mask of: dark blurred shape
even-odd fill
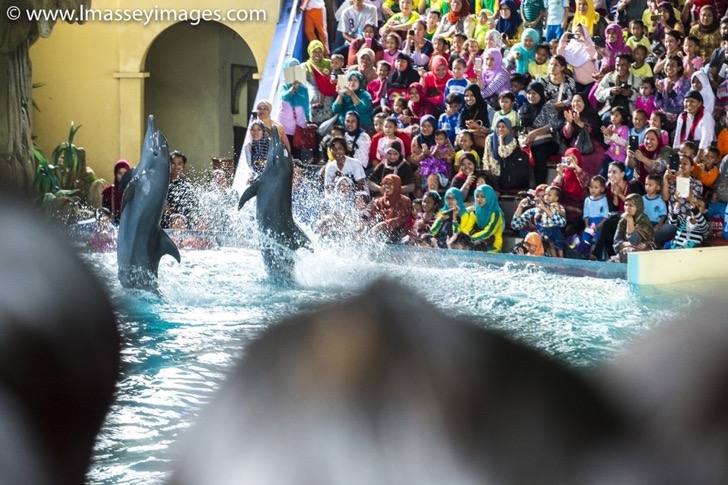
[[[629,456],[630,438],[617,415],[580,374],[553,361],[534,350],[442,312],[407,289],[391,282],[376,282],[359,295],[309,313],[291,316],[268,330],[246,348],[245,357],[187,437],[187,445],[171,484],[485,484],[550,484],[635,483]]]
[[[0,194],[0,299],[0,468],[0,483],[41,483],[82,484],[90,463],[94,441],[112,401],[120,363],[120,340],[111,303],[100,282],[83,263],[62,235],[52,228],[52,223],[16,199]],[[22,479],[13,479],[12,469],[19,471]]]

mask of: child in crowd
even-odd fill
[[[702,162],[695,163],[692,171],[691,176],[701,182],[705,188],[712,188],[719,176],[718,164],[720,160],[720,152],[714,145],[708,148],[704,161]]]
[[[666,115],[658,110],[654,110],[649,117],[649,126],[656,129],[660,130],[661,138],[662,145],[669,146],[669,135],[667,131],[662,129],[662,127],[667,121]]]
[[[432,39],[433,49],[433,53],[431,56],[432,59],[436,56],[440,56],[447,60],[449,65],[451,65],[448,51],[450,46],[449,42],[446,38],[439,34]]]
[[[545,38],[546,42],[560,39],[564,32],[568,23],[569,4],[569,0],[544,0],[544,5],[546,12],[546,25]]]
[[[632,122],[633,126],[629,130],[629,135],[638,137],[639,144],[643,144],[644,138],[645,133],[647,129],[647,116],[645,111],[641,109],[634,109],[632,116]]]
[[[425,183],[425,187],[427,192],[434,191],[441,195],[444,194],[449,182],[448,179],[443,176],[440,176],[436,174],[430,174],[426,179]]]
[[[453,36],[449,52],[449,65],[453,65],[455,59],[460,58],[462,54],[463,47],[468,38],[466,34],[458,33]]]
[[[330,130],[329,134],[325,135],[322,139],[320,144],[320,148],[322,156],[322,163],[324,164],[329,161],[333,159],[330,149],[331,145],[331,141],[335,138],[340,137],[345,138],[345,128],[341,125],[335,124]]]
[[[699,56],[700,48],[700,40],[697,36],[689,35],[683,40],[683,50],[685,54],[683,58],[684,75],[689,78],[693,76],[691,75],[703,66],[703,59]]]
[[[662,190],[662,178],[656,174],[649,174],[645,181],[645,196],[643,194],[644,212],[652,223],[655,231],[661,231],[667,217],[667,209],[665,201],[661,198]]]
[[[698,153],[698,148],[697,144],[692,141],[688,140],[680,145],[678,152],[682,155],[684,155],[690,158],[693,164],[695,163],[695,160]]]
[[[644,111],[648,119],[651,118],[653,112],[657,110],[655,103],[656,98],[655,95],[655,83],[654,78],[643,78],[640,85],[639,91],[639,95],[636,99],[634,104],[636,109],[639,109]]]
[[[455,153],[453,148],[449,141],[446,130],[435,130],[435,146],[431,149],[427,150],[431,153],[423,159],[419,165],[419,175],[422,179],[421,189],[426,189],[426,178],[433,174],[450,178],[452,174],[452,164]]]
[[[583,214],[585,227],[591,229],[592,242],[600,240],[602,228],[606,219],[609,214],[609,208],[608,199],[606,195],[606,180],[601,175],[596,175],[591,178],[589,188],[589,196],[584,199]],[[604,260],[604,255],[599,254],[595,254],[596,259]]]
[[[675,237],[670,243],[669,249],[677,249],[692,248],[701,245],[710,232],[710,226],[705,217],[707,210],[707,205],[706,201],[703,197],[691,196],[691,202],[692,208],[689,214],[676,214],[671,212],[669,216],[669,223],[678,227]]]
[[[478,45],[481,50],[486,50],[486,41],[488,32],[491,28],[489,23],[488,12],[486,9],[481,9],[477,17],[477,23],[474,30],[473,37],[476,41]]]
[[[529,62],[528,67],[528,73],[532,79],[539,79],[549,74],[550,47],[546,44],[539,44],[536,49],[534,61]]]
[[[651,65],[645,62],[649,51],[644,45],[638,44],[634,49],[632,54],[633,62],[630,68],[630,73],[634,76],[638,77],[641,79],[653,78],[654,74]]]
[[[398,142],[399,138],[397,136],[397,120],[393,117],[387,117],[383,123],[383,136],[378,141],[376,152],[377,156],[377,164],[386,161],[386,150],[394,143]]]
[[[516,208],[511,224],[512,230],[519,231],[531,226],[536,227],[541,235],[549,240],[549,251],[552,256],[563,257],[564,241],[562,229],[566,226],[565,209],[559,202],[561,191],[558,187],[549,186],[540,197],[535,197],[535,206],[531,208],[529,198],[523,198]]]
[[[546,17],[547,13],[545,6],[545,2],[542,0],[523,0],[520,4],[520,11],[519,13],[525,28],[530,28],[535,29],[543,37],[543,22]]]
[[[401,37],[396,33],[392,32],[387,35],[385,39],[384,45],[383,60],[387,62],[392,66],[394,66],[394,62],[401,51],[399,47],[401,46],[402,42]]]
[[[528,83],[528,78],[521,74],[515,74],[511,75],[511,91],[515,97],[515,109],[520,109],[520,107],[525,106],[527,102],[525,88]]]
[[[610,125],[606,127],[602,127],[601,130],[604,136],[604,142],[609,146],[599,174],[606,178],[609,164],[615,161],[624,162],[626,158],[626,148],[628,143],[629,129],[625,123],[626,119],[626,111],[622,106],[617,106],[611,109]]]
[[[634,52],[636,46],[641,45],[647,49],[649,49],[651,44],[650,41],[645,34],[645,28],[644,24],[641,20],[636,19],[629,21],[629,28],[630,36],[626,42],[627,46]]]
[[[516,130],[520,125],[520,119],[516,110],[512,109],[515,103],[515,97],[513,93],[509,91],[507,91],[500,94],[498,99],[501,110],[494,114],[491,128],[494,133],[496,130],[496,123],[499,118],[503,117],[507,118],[511,122],[512,130]]]
[[[425,35],[425,39],[432,41],[435,33],[441,21],[441,14],[439,10],[432,8],[428,8],[425,13],[426,30]]]
[[[458,161],[463,153],[471,153],[475,158],[476,166],[480,166],[480,157],[474,148],[475,140],[474,134],[472,130],[466,129],[460,132],[456,141],[457,145],[460,149],[455,154],[454,170],[455,172],[459,171],[459,166]]]
[[[545,256],[545,250],[541,236],[536,232],[529,232],[524,238],[521,244],[515,248],[516,254],[528,256]]]
[[[377,109],[383,109],[386,104],[386,91],[388,79],[391,69],[391,65],[387,62],[382,60],[377,63],[377,77],[368,83],[366,90],[371,95],[372,101],[372,107],[381,106]]]
[[[466,61],[459,57],[452,63],[452,69],[453,77],[447,81],[445,89],[445,98],[447,99],[450,94],[457,94],[460,99],[460,106],[462,106],[464,102],[464,95],[465,89],[469,82],[464,76],[467,66]]]
[[[476,66],[476,62],[482,62],[482,58],[478,55],[479,49],[477,42],[473,39],[468,39],[464,45],[461,58],[466,61],[466,69],[464,75],[468,82],[476,82],[477,76],[475,70]],[[481,67],[482,70],[482,63]]]
[[[421,210],[414,214],[414,222],[411,233],[411,237],[419,239],[423,235],[429,233],[433,223],[434,223],[438,208],[442,205],[442,196],[436,191],[429,190],[425,193],[421,200]]]
[[[436,238],[440,248],[446,248],[448,240],[455,234],[460,233],[460,222],[467,213],[464,203],[464,196],[460,189],[452,187],[446,191],[444,198],[444,202],[433,223],[430,229],[430,233]]]
[[[342,75],[346,74],[346,60],[344,56],[340,54],[331,54],[331,75],[336,75],[334,76]]]
[[[402,129],[410,128],[411,123],[412,113],[408,106],[408,99],[404,96],[400,96],[393,101],[392,112],[393,112],[392,116],[396,122],[397,128]]]
[[[460,120],[460,109],[462,105],[461,99],[459,95],[455,93],[449,93],[445,99],[446,109],[444,113],[440,115],[438,122],[438,128],[446,131],[451,144],[455,145],[457,127],[459,126]]]

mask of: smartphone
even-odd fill
[[[483,61],[482,57],[476,57],[474,60],[474,66],[475,70],[482,70],[482,67]]]
[[[347,76],[342,74],[343,75],[338,75],[337,79],[337,83],[338,87],[344,88],[348,88],[348,83]]]
[[[413,30],[409,30],[408,34],[409,36],[413,36],[415,35],[415,31],[412,29]]]
[[[250,114],[251,119],[255,120],[256,118],[257,120],[257,111],[253,110]]]
[[[566,166],[570,165],[569,164],[569,158],[567,157],[562,157],[561,160],[561,165]]]
[[[679,168],[680,160],[680,155],[677,153],[673,153],[670,158],[669,165],[669,170],[673,173],[677,172]]]
[[[651,21],[655,22],[656,21],[660,20],[661,16],[662,15],[656,14],[650,16]]]
[[[639,148],[639,139],[637,135],[630,135],[629,138],[629,149],[632,151],[637,151]]]

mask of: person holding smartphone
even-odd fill
[[[664,172],[663,176],[662,193],[662,198],[667,204],[668,221],[688,218],[692,216],[693,203],[696,197],[702,196],[703,192],[703,186],[701,182],[691,177],[694,161],[693,157],[688,156],[686,152],[679,152],[679,156],[677,169],[673,170],[672,167]],[[661,247],[668,241],[672,240],[677,232],[677,226],[668,222],[663,225],[661,230],[656,232],[655,238]],[[688,179],[688,187],[687,194],[678,190],[678,178]]]

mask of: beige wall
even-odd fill
[[[162,71],[154,82],[147,70],[147,57],[156,38],[176,22],[150,22],[146,27],[142,23],[90,21],[82,25],[58,23],[49,39],[40,39],[31,49],[34,82],[45,82],[45,86],[34,91],[34,97],[41,110],[34,118],[34,132],[44,152],[48,155],[55,145],[67,137],[70,121],[84,125],[76,136],[77,144],[86,148],[88,163],[102,177],[110,179],[114,162],[122,157],[136,164],[140,150],[145,116],[150,110],[145,107],[145,83],[155,89],[160,86],[173,88],[169,98],[175,106],[155,106],[164,120],[190,120],[186,128],[183,122],[170,121],[171,132],[162,124],[158,125],[171,139],[171,145],[186,150],[195,164],[208,167],[210,155],[225,155],[232,145],[233,116],[230,112],[229,67],[230,62],[246,64],[247,57],[262,70],[278,17],[279,1],[237,0],[218,0],[213,4],[199,0],[160,0],[153,3],[139,0],[94,0],[92,8],[100,10],[146,8],[149,13],[155,4],[160,9],[188,10],[195,9],[245,9],[265,11],[266,21],[229,22],[213,23],[195,27],[180,25],[171,30],[173,39],[178,28],[203,40],[198,44],[190,41],[184,49],[174,42],[166,44],[165,36],[160,37],[161,46],[190,67],[190,78],[165,79]],[[167,63],[166,56],[159,54],[150,67]],[[199,129],[205,126],[215,134],[205,137],[200,135]],[[190,87],[194,83],[199,87],[204,80],[204,94]],[[235,33],[240,37],[234,42]],[[154,58],[156,49],[151,49]]]

